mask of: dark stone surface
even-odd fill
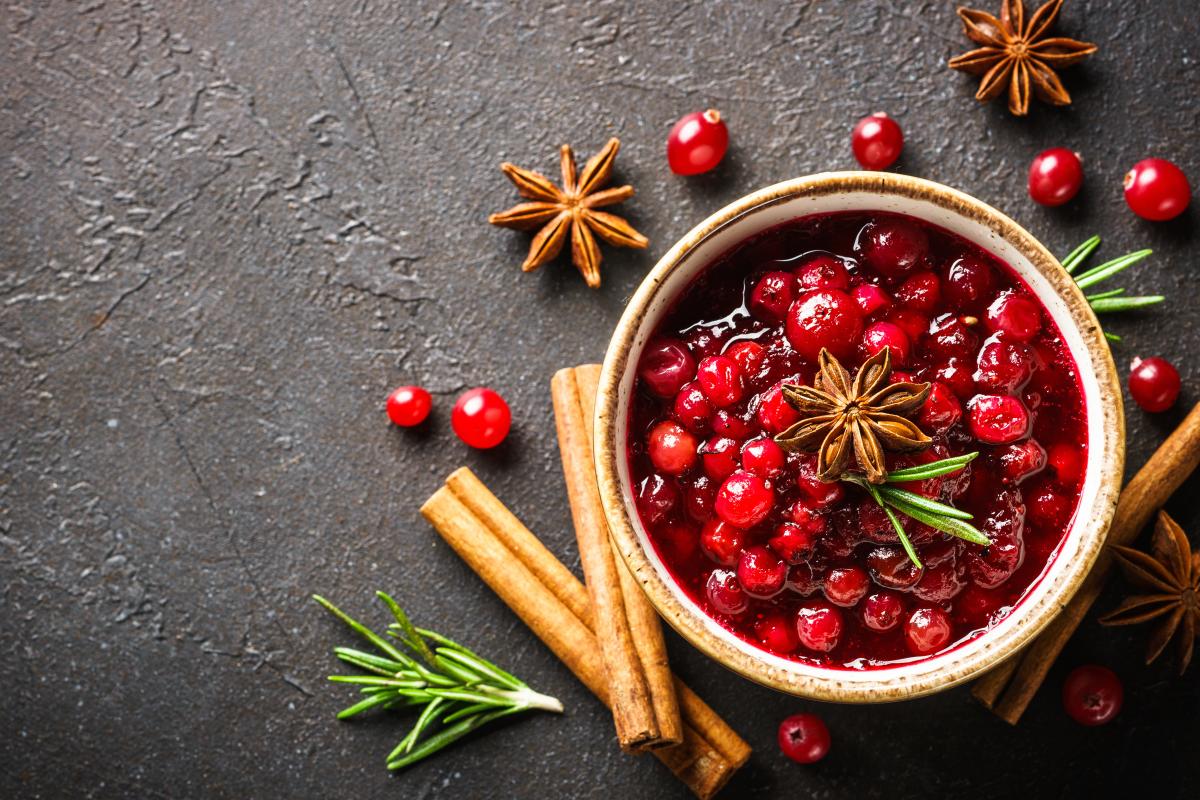
[[[608,714],[423,524],[416,508],[452,468],[467,463],[572,566],[577,566],[552,427],[548,380],[557,367],[600,358],[625,298],[668,245],[711,211],[753,189],[798,174],[852,166],[848,130],[862,114],[886,108],[908,136],[902,170],[952,184],[1007,211],[1061,254],[1094,231],[1104,234],[1103,257],[1150,245],[1157,252],[1123,284],[1171,296],[1165,309],[1110,322],[1123,377],[1134,354],[1162,354],[1181,366],[1187,387],[1176,411],[1154,417],[1129,408],[1129,464],[1136,469],[1198,396],[1196,206],[1173,224],[1142,223],[1124,208],[1119,178],[1141,156],[1166,155],[1200,178],[1197,21],[1192,0],[1070,3],[1060,30],[1100,44],[1100,54],[1067,73],[1073,108],[1037,107],[1024,121],[970,99],[976,83],[943,67],[966,46],[950,3],[459,3],[303,2],[143,3],[94,0],[6,6],[1,44],[3,175],[0,239],[0,676],[0,797],[660,797],[686,794],[661,765],[617,752]],[[905,797],[1063,796],[1137,789],[1145,796],[1194,797],[1200,775],[1198,670],[1179,680],[1169,657],[1147,669],[1139,663],[1146,630],[1104,630],[1089,618],[1016,730],[983,712],[964,689],[888,707],[825,707],[775,694],[734,677],[672,637],[676,669],[753,743],[755,757],[724,796]],[[329,648],[349,638],[306,598],[315,590],[378,622],[370,590],[392,590],[420,621],[477,647],[568,704],[565,717],[534,716],[491,731],[397,777],[384,771],[383,758],[404,727],[397,716],[341,725],[332,716],[352,695],[322,680],[335,666]],[[483,222],[516,197],[495,166],[503,159],[550,171],[562,141],[588,156],[612,134],[624,142],[617,169],[640,192],[622,210],[653,241],[649,253],[606,250],[603,290],[591,292],[565,262],[523,276],[517,268],[529,240]],[[734,148],[716,174],[684,181],[667,173],[662,141],[677,116],[712,104],[730,120]],[[1056,691],[1068,667],[1091,660],[1112,665],[1126,680],[1127,707],[1116,724],[1085,731],[1062,714]],[[515,433],[497,453],[470,453],[453,438],[446,420],[456,391],[483,383],[501,390],[514,408]],[[1026,166],[1038,149],[1063,143],[1084,152],[1089,177],[1081,199],[1058,211],[1036,208],[1023,191]],[[813,769],[785,763],[773,742],[778,719],[800,709],[817,709],[833,728],[834,752]],[[421,382],[437,394],[434,423],[409,435],[385,424],[383,395],[401,382]],[[1171,504],[1181,523],[1200,536],[1195,477]],[[1114,584],[1099,607],[1118,602]]]

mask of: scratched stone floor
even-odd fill
[[[1173,224],[1144,224],[1123,207],[1119,177],[1138,158],[1165,155],[1200,179],[1200,26],[1191,0],[1069,2],[1059,30],[1100,44],[1100,54],[1065,75],[1077,102],[1068,110],[1037,107],[1025,121],[973,101],[974,82],[943,67],[967,46],[949,2],[563,3],[435,2],[25,2],[0,13],[0,798],[685,797],[685,791],[660,765],[617,752],[609,716],[424,525],[416,509],[451,469],[467,463],[574,568],[577,564],[552,427],[548,381],[556,367],[599,359],[626,297],[666,247],[711,211],[751,190],[790,176],[852,166],[847,135],[856,118],[882,108],[900,119],[908,139],[900,170],[953,184],[1007,211],[1060,253],[1097,231],[1106,257],[1148,245],[1156,250],[1123,284],[1171,297],[1165,308],[1108,324],[1127,339],[1114,350],[1123,377],[1134,354],[1162,354],[1181,366],[1186,388],[1177,410],[1154,418],[1129,408],[1129,465],[1138,467],[1200,393],[1196,207]],[[1145,630],[1103,630],[1089,619],[1016,730],[987,715],[964,689],[889,707],[824,707],[768,692],[727,673],[672,636],[673,664],[752,744],[756,754],[724,797],[900,798],[1147,795],[1194,798],[1200,777],[1200,670],[1179,680],[1170,661],[1141,666]],[[567,703],[565,717],[533,716],[485,733],[398,776],[382,763],[405,722],[391,716],[346,725],[332,719],[351,692],[326,684],[332,646],[351,640],[306,598],[319,591],[375,622],[371,590],[391,590],[421,623],[466,641]],[[483,222],[516,197],[496,167],[502,159],[549,171],[562,141],[588,156],[613,134],[623,140],[617,176],[639,191],[620,211],[653,241],[648,253],[606,250],[603,289],[591,292],[565,262],[525,276],[518,269],[528,237]],[[713,104],[729,119],[734,148],[715,174],[685,181],[667,173],[662,143],[674,118]],[[1127,685],[1126,709],[1112,726],[1083,730],[1062,714],[1056,694],[1067,667],[1094,660],[1116,668]],[[485,383],[511,401],[516,430],[498,452],[469,452],[450,435],[446,415],[457,391]],[[1089,176],[1082,197],[1057,212],[1034,207],[1023,187],[1032,154],[1057,144],[1083,151]],[[833,754],[812,769],[786,763],[773,743],[778,719],[806,708],[824,714],[834,732]],[[411,435],[386,425],[381,400],[392,385],[420,382],[437,395],[433,424]],[[1171,502],[1175,515],[1200,538],[1196,477]],[[1114,583],[1098,605],[1110,609],[1121,597]]]

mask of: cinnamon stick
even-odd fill
[[[1050,668],[1099,595],[1112,564],[1112,558],[1106,549],[1101,554],[1079,590],[1055,620],[1024,650],[977,681],[971,693],[987,707],[1010,724],[1016,724],[1047,675]],[[1130,545],[1154,514],[1200,464],[1200,404],[1198,404],[1129,482],[1120,495],[1106,541],[1106,545]]]
[[[594,407],[594,396],[587,398],[587,388],[581,388],[575,368],[565,368],[554,375],[551,384],[558,439],[570,505],[591,605],[596,611],[593,626],[605,666],[618,741],[623,750],[635,752],[679,743],[683,739],[678,707],[658,617],[613,550],[600,497],[586,420]],[[586,367],[583,384],[589,383]]]
[[[593,618],[586,589],[514,515],[465,467],[452,474],[445,485],[424,504],[421,511],[447,542],[500,597],[602,702],[609,703],[609,693],[599,647],[590,627]],[[711,798],[748,759],[751,748],[688,687],[674,679],[682,715],[683,743],[653,751],[699,798]]]

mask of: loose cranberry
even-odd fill
[[[738,468],[740,443],[729,437],[717,436],[708,440],[699,450],[702,460],[705,473],[714,480],[723,480]]]
[[[783,432],[801,419],[801,413],[788,403],[782,394],[782,382],[770,388],[760,396],[756,416],[759,423],[768,434],[778,434]]]
[[[833,604],[844,607],[853,607],[865,596],[869,588],[870,581],[866,572],[862,568],[854,566],[831,568],[824,577],[823,590],[826,597]]]
[[[1144,410],[1150,412],[1162,412],[1174,405],[1180,392],[1181,384],[1180,375],[1173,365],[1158,356],[1145,359],[1135,358],[1131,365],[1131,370],[1128,382],[1130,393],[1137,404]]]
[[[831,742],[828,728],[820,718],[812,714],[798,714],[786,718],[780,724],[777,737],[780,749],[786,757],[797,763],[806,764],[814,763],[824,758],[829,751]]]
[[[731,567],[737,564],[741,551],[745,544],[745,532],[741,529],[731,525],[719,519],[708,519],[701,532],[700,539],[700,546],[703,552],[713,561],[724,566]]]
[[[1041,205],[1053,207],[1063,205],[1075,197],[1083,182],[1082,162],[1078,154],[1066,148],[1059,147],[1046,150],[1034,158],[1031,164],[1028,177],[1028,190],[1032,199]]]
[[[943,433],[958,423],[962,416],[962,406],[958,399],[947,385],[939,381],[932,381],[930,393],[918,414],[917,423],[924,429],[933,433]]]
[[[641,514],[648,524],[655,525],[666,521],[679,502],[679,494],[674,482],[669,481],[657,474],[651,474],[640,482],[637,490],[636,503]]]
[[[949,643],[952,632],[952,623],[945,611],[939,608],[923,607],[913,611],[904,623],[904,638],[909,651],[915,655],[927,655],[942,649]]]
[[[789,564],[797,564],[808,560],[814,552],[817,540],[817,534],[809,528],[794,522],[784,522],[777,526],[772,537],[768,541],[768,546],[782,559]]]
[[[728,347],[724,355],[732,360],[740,369],[744,379],[748,379],[759,374],[765,364],[767,356],[766,348],[754,341],[743,340],[736,342]]]
[[[774,596],[783,590],[787,575],[787,565],[770,550],[761,544],[745,548],[741,553],[737,567],[738,580],[746,593],[755,598],[766,599]]]
[[[662,338],[650,342],[644,351],[639,366],[639,375],[642,382],[653,395],[662,398],[669,398],[677,394],[684,385],[696,376],[696,364],[686,345],[675,339]]]
[[[1028,513],[1030,520],[1040,528],[1045,530],[1054,531],[1061,530],[1065,525],[1071,512],[1072,505],[1070,500],[1062,494],[1049,487],[1045,487],[1028,498]]]
[[[760,438],[746,443],[742,448],[741,455],[741,461],[743,469],[760,477],[769,478],[776,477],[783,472],[786,461],[785,453],[772,439]]]
[[[685,512],[691,519],[702,523],[712,518],[717,488],[717,484],[706,475],[701,474],[693,477],[685,483],[683,494]]]
[[[958,259],[952,263],[947,274],[944,287],[946,299],[957,309],[969,311],[981,308],[986,298],[991,296],[994,283],[993,269],[984,262],[974,257],[967,256]]]
[[[718,492],[714,510],[720,518],[738,527],[748,528],[762,521],[770,512],[774,505],[774,495],[769,483],[764,479],[743,470],[735,470],[724,482]]]
[[[1110,669],[1097,665],[1086,665],[1075,668],[1067,677],[1063,685],[1062,700],[1065,711],[1077,722],[1086,726],[1098,726],[1111,721],[1121,710],[1124,697],[1123,686],[1117,675]]]
[[[1028,382],[1033,370],[1033,360],[1029,348],[1020,342],[1010,341],[999,335],[995,335],[987,340],[980,349],[977,358],[977,369],[973,377],[977,385],[983,389],[994,392],[1015,393]]]
[[[658,470],[670,475],[681,475],[692,467],[697,459],[697,438],[675,422],[669,420],[658,423],[651,431],[648,438],[647,451],[651,461]]]
[[[864,283],[857,286],[851,291],[851,297],[859,307],[865,318],[891,305],[892,299],[885,290],[878,286]]]
[[[739,439],[747,438],[756,432],[753,422],[753,415],[748,412],[736,413],[723,407],[715,413],[712,420],[713,431],[719,435]]]
[[[903,146],[903,135],[899,125],[885,113],[879,112],[861,119],[856,125],[852,134],[852,148],[856,159],[865,170],[885,170],[894,164],[899,157]]]
[[[869,629],[880,632],[891,630],[899,623],[904,610],[903,602],[896,594],[889,592],[875,592],[870,594],[863,600],[861,611],[863,622]]]
[[[777,323],[783,320],[796,294],[795,279],[793,275],[786,272],[777,271],[765,273],[757,282],[750,294],[749,307],[754,316],[769,323]]]
[[[803,605],[798,609],[796,617],[796,627],[800,642],[805,648],[817,652],[829,652],[837,646],[843,627],[843,618],[841,612],[836,608],[822,604],[818,605]]]
[[[507,404],[501,396],[490,388],[481,387],[465,391],[458,399],[452,411],[451,418],[452,427],[458,437],[469,446],[479,449],[486,449],[494,447],[501,443],[507,435],[511,426],[511,413]]]
[[[867,224],[860,232],[856,244],[856,248],[868,265],[887,277],[897,280],[925,263],[929,250],[929,239],[924,229],[906,220],[888,218]]]
[[[924,315],[912,309],[902,308],[892,308],[885,316],[885,320],[901,328],[908,338],[911,344],[916,345],[922,341],[930,327],[930,320]]]
[[[795,629],[795,625],[781,612],[770,612],[754,622],[753,628],[758,640],[769,650],[779,653],[792,653],[799,645],[799,639]]]
[[[945,313],[934,318],[930,324],[924,348],[926,352],[938,359],[960,358],[965,359],[974,357],[979,348],[979,339],[972,325],[966,324],[961,316],[951,313]]]
[[[1041,314],[1036,304],[1031,300],[1011,292],[1007,292],[1000,295],[987,309],[986,318],[990,330],[1008,336],[1017,341],[1026,342],[1032,339],[1041,329]]]
[[[713,406],[701,389],[698,382],[693,381],[684,385],[676,395],[673,408],[673,415],[676,421],[692,432],[697,433],[703,432],[707,428],[713,413]]]
[[[749,599],[739,582],[734,572],[727,570],[719,569],[713,571],[708,577],[705,589],[708,602],[717,613],[728,615],[737,615],[745,611],[749,605]]]
[[[1191,190],[1185,174],[1173,163],[1164,159],[1150,158],[1136,163],[1124,177],[1124,192],[1127,205],[1139,216],[1152,221],[1164,221],[1172,219],[1183,213],[1190,201]]]
[[[787,313],[786,335],[793,348],[809,361],[815,361],[821,349],[826,347],[836,358],[843,359],[851,354],[862,329],[862,312],[848,295],[838,290],[821,290],[810,292],[802,296],[791,305]]]
[[[432,400],[429,392],[419,386],[402,386],[392,391],[388,396],[386,402],[386,412],[389,418],[394,424],[404,427],[412,427],[420,424],[427,418],[431,410]]]
[[[844,496],[844,489],[839,481],[825,482],[817,478],[817,460],[815,456],[805,456],[799,463],[797,471],[797,484],[806,497],[818,508],[826,508],[840,502]]]
[[[824,290],[835,289],[844,291],[848,289],[850,281],[849,274],[844,265],[841,261],[828,254],[818,254],[810,258],[795,271],[798,286],[801,291]]]
[[[1039,443],[1032,439],[1008,445],[1001,450],[998,455],[1002,474],[1011,481],[1018,482],[1042,470],[1046,464],[1047,456],[1046,452]]]
[[[899,326],[889,322],[880,321],[873,323],[864,330],[859,347],[859,351],[864,360],[878,353],[886,347],[890,349],[890,357],[893,363],[899,365],[905,364],[909,361],[911,345],[907,336]]]
[[[719,407],[727,407],[742,399],[744,392],[743,376],[740,369],[733,360],[725,356],[709,356],[700,361],[697,376],[702,390],[712,403]]]
[[[931,313],[938,307],[941,297],[941,282],[937,275],[930,271],[923,271],[907,277],[895,291],[897,301],[918,312],[925,314]]]
[[[968,403],[968,420],[971,432],[979,441],[989,444],[1005,444],[1018,440],[1027,434],[1030,424],[1029,414],[1019,399],[1011,396],[997,395],[978,395]]]
[[[710,171],[718,165],[727,151],[729,138],[727,126],[716,109],[709,109],[703,112],[694,112],[679,119],[671,129],[667,142],[667,153],[669,166],[672,172],[678,175],[690,176]]]
[[[1082,473],[1084,455],[1077,444],[1059,442],[1051,445],[1047,450],[1047,460],[1054,471],[1058,482],[1061,486],[1070,488],[1076,486]]]
[[[882,587],[893,589],[909,589],[919,581],[924,571],[910,560],[905,551],[898,547],[883,546],[872,549],[868,554],[867,563],[873,580]]]

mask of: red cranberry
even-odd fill
[[[951,388],[955,395],[961,400],[965,400],[971,397],[975,391],[975,385],[973,377],[973,368],[969,368],[962,359],[952,358],[936,369],[934,373],[936,380],[944,383]]]
[[[832,568],[826,573],[823,584],[823,590],[826,597],[833,604],[844,607],[853,607],[867,594],[870,582],[867,574],[862,568],[854,566]]]
[[[401,386],[388,395],[386,402],[386,411],[389,418],[394,424],[404,427],[412,427],[420,424],[427,418],[431,410],[432,399],[428,391],[418,386]]]
[[[942,649],[949,643],[952,632],[952,623],[945,611],[939,608],[921,607],[912,612],[904,625],[905,642],[910,652],[916,655],[927,655]]]
[[[791,591],[803,597],[808,597],[820,589],[822,582],[822,576],[808,563],[802,563],[790,567],[786,586]]]
[[[712,518],[717,486],[715,482],[706,475],[698,475],[690,479],[684,487],[684,508],[689,517],[698,522],[704,522]]]
[[[965,552],[965,562],[972,581],[977,585],[986,589],[996,588],[1009,579],[1023,563],[1025,551],[1023,535],[1024,529],[1024,516],[1020,508],[1007,507],[996,510],[980,523],[981,529],[992,542],[987,548],[970,547]]]
[[[671,129],[667,142],[667,153],[669,166],[672,172],[678,175],[690,176],[707,172],[715,168],[723,158],[727,150],[729,138],[727,127],[717,110],[709,109],[703,112],[694,112],[679,119]]]
[[[733,360],[725,356],[709,356],[700,361],[697,377],[702,390],[713,404],[722,408],[733,404],[742,399],[744,392],[743,376],[740,369]]]
[[[727,349],[724,355],[732,360],[740,369],[744,378],[750,378],[759,374],[765,364],[767,356],[766,348],[754,341],[743,340],[734,343]]]
[[[768,540],[768,546],[781,558],[789,564],[797,564],[808,560],[814,552],[819,531],[814,531],[810,528],[794,522],[784,522],[777,526],[772,537]]]
[[[978,395],[968,403],[968,420],[971,432],[978,440],[987,444],[1006,444],[1017,440],[1027,435],[1030,425],[1029,414],[1019,399],[1010,396],[998,395]]]
[[[718,492],[714,510],[720,518],[738,527],[748,528],[762,521],[770,512],[774,505],[774,495],[769,483],[765,479],[742,470],[736,470],[724,482]]]
[[[651,474],[641,481],[638,486],[636,501],[638,509],[646,522],[652,525],[656,525],[666,521],[679,502],[679,495],[675,484],[656,474]]]
[[[732,438],[718,436],[708,440],[699,450],[702,460],[705,473],[714,480],[723,480],[736,470],[739,464],[739,443]]]
[[[817,458],[811,455],[805,457],[800,460],[797,471],[797,484],[808,500],[819,508],[825,508],[839,503],[844,498],[844,489],[839,481],[825,482],[817,478]]]
[[[1158,356],[1145,359],[1135,358],[1131,365],[1131,370],[1128,382],[1130,393],[1137,404],[1144,410],[1150,412],[1162,412],[1173,406],[1180,392],[1181,382],[1179,374],[1173,365]]]
[[[697,441],[695,437],[675,422],[669,420],[658,423],[651,431],[648,438],[647,452],[651,461],[657,469],[670,475],[680,475],[690,469],[697,460]]]
[[[676,564],[682,564],[692,561],[697,553],[698,537],[696,531],[691,525],[680,522],[670,522],[656,530],[657,539],[666,544],[666,553],[669,559]]]
[[[868,595],[863,601],[861,609],[862,618],[866,627],[872,630],[880,632],[891,630],[899,623],[904,610],[903,602],[896,594],[889,592],[875,592]]]
[[[745,548],[741,553],[737,567],[738,580],[746,593],[755,598],[768,599],[783,590],[787,575],[787,565],[765,546],[755,545]]]
[[[911,589],[912,594],[920,600],[930,603],[943,603],[950,600],[959,594],[966,585],[959,572],[955,560],[951,558],[936,564],[926,563],[922,577]]]
[[[1078,193],[1083,181],[1082,162],[1078,154],[1066,148],[1058,147],[1043,151],[1032,161],[1028,176],[1028,190],[1032,199],[1041,205],[1053,207],[1062,205],[1070,201]]]
[[[893,364],[902,365],[908,363],[911,345],[908,338],[902,329],[893,323],[881,321],[873,323],[864,330],[859,347],[860,355],[865,359],[869,358],[879,352],[885,347],[890,348],[890,357]]]
[[[787,402],[782,393],[782,383],[773,386],[760,395],[756,416],[759,423],[768,434],[779,434],[786,430],[801,419],[801,414]]]
[[[945,298],[956,309],[971,311],[981,307],[986,299],[991,296],[994,283],[993,269],[984,262],[971,256],[967,256],[958,259],[952,263],[947,274],[945,284]]]
[[[784,514],[786,518],[810,532],[815,536],[824,532],[826,528],[826,518],[816,509],[811,501],[805,499],[801,499],[796,501],[785,510]]]
[[[885,290],[878,286],[864,283],[857,286],[851,291],[851,297],[859,307],[864,317],[869,316],[891,305],[892,299]]]
[[[896,289],[895,294],[897,301],[914,310],[924,314],[932,313],[939,304],[941,297],[941,283],[937,275],[930,271],[923,271],[910,276]]]
[[[1106,667],[1095,665],[1086,665],[1074,669],[1067,677],[1063,685],[1062,700],[1065,711],[1077,722],[1086,726],[1098,726],[1111,721],[1121,710],[1123,703],[1123,686],[1117,675]]]
[[[991,623],[993,614],[1005,605],[1001,597],[996,591],[984,589],[975,585],[970,585],[955,599],[954,610],[956,617],[969,627],[976,628],[982,628],[987,626]]]
[[[1041,314],[1036,304],[1031,300],[1011,292],[1007,292],[1000,295],[986,310],[986,320],[991,331],[1001,333],[1017,341],[1026,342],[1033,338],[1041,329]]]
[[[848,295],[838,290],[811,291],[802,296],[789,307],[787,315],[786,335],[793,348],[809,361],[815,361],[821,349],[826,347],[836,358],[846,358],[851,354],[862,328],[862,313]]]
[[[872,549],[868,554],[867,563],[873,580],[882,587],[893,589],[909,589],[919,581],[922,575],[922,569],[914,564],[908,557],[904,550],[898,547],[883,546]]]
[[[700,537],[700,546],[703,552],[713,561],[724,566],[731,567],[737,564],[741,551],[745,543],[745,532],[719,519],[714,518],[707,521],[702,530]]]
[[[700,433],[706,429],[713,412],[713,406],[703,392],[697,382],[693,381],[683,386],[675,398],[673,410],[673,416],[682,426],[695,433]]]
[[[1185,174],[1173,163],[1164,159],[1150,158],[1136,163],[1124,177],[1124,191],[1127,204],[1139,216],[1152,221],[1166,221],[1178,216],[1189,206],[1191,191]]]
[[[772,439],[760,438],[746,443],[742,448],[741,455],[741,461],[743,469],[760,477],[769,478],[776,477],[783,472],[786,461],[786,457],[782,449]]]
[[[1084,455],[1077,444],[1064,442],[1053,443],[1048,449],[1047,454],[1048,462],[1054,471],[1058,482],[1061,486],[1071,488],[1077,485],[1082,473]]]
[[[719,614],[736,615],[745,611],[749,604],[749,599],[739,583],[736,574],[730,570],[717,569],[710,574],[706,583],[706,597],[711,607]]]
[[[719,332],[708,326],[697,326],[683,334],[686,345],[692,355],[697,358],[701,358],[720,354],[723,347],[723,340]]]
[[[1042,470],[1045,466],[1047,457],[1046,452],[1036,440],[1028,440],[1011,444],[1001,449],[998,455],[1002,474],[1011,481],[1018,482]]]
[[[925,263],[929,250],[928,236],[922,227],[903,219],[885,219],[867,224],[860,232],[855,246],[867,264],[886,277],[897,279],[913,271]]]
[[[865,170],[885,170],[897,161],[903,146],[903,136],[899,125],[885,113],[879,112],[859,120],[852,133],[852,148],[856,159]]]
[[[893,308],[885,315],[885,319],[903,330],[912,344],[916,345],[922,341],[930,327],[930,322],[928,318],[912,309],[902,308]]]
[[[1028,347],[1021,343],[1010,341],[1000,336],[993,336],[986,341],[979,351],[977,359],[977,369],[973,377],[977,385],[983,389],[995,392],[1015,393],[1028,382],[1033,370],[1032,356]]]
[[[782,612],[770,612],[754,622],[753,628],[756,636],[766,649],[779,653],[792,653],[799,645],[799,639],[794,625]]]
[[[801,292],[815,290],[827,290],[831,289],[848,290],[850,281],[849,274],[844,265],[840,260],[828,254],[818,254],[811,257],[795,271],[798,286]]]
[[[843,627],[843,617],[839,610],[830,605],[803,605],[797,610],[796,627],[800,642],[805,648],[817,652],[829,652],[837,646]]]
[[[917,423],[924,429],[933,433],[943,433],[958,423],[962,416],[962,408],[960,402],[947,385],[939,381],[932,381],[930,393],[918,414]]]
[[[814,714],[797,714],[787,718],[780,724],[777,737],[780,749],[792,761],[803,764],[815,763],[826,756],[830,748],[830,734],[824,722]]]
[[[511,413],[507,404],[500,395],[491,389],[482,387],[469,390],[459,397],[452,411],[451,418],[452,427],[458,437],[469,446],[480,449],[486,449],[494,447],[501,443],[508,434],[511,424]]]
[[[1064,527],[1072,510],[1072,504],[1070,499],[1049,487],[1045,487],[1028,498],[1028,512],[1030,520],[1040,528],[1049,531],[1058,531]]]
[[[728,409],[722,408],[715,413],[712,420],[713,431],[719,435],[739,439],[744,439],[756,432],[752,422],[752,415],[747,412],[741,414],[732,412]]]
[[[686,382],[695,377],[696,364],[686,345],[675,339],[662,338],[650,342],[643,353],[639,366],[639,375],[649,392],[661,398],[667,398],[676,395]]]
[[[749,305],[751,312],[758,318],[770,323],[777,323],[783,321],[796,293],[794,276],[786,272],[769,272],[759,279],[750,294]]]
[[[924,350],[937,359],[961,358],[965,359],[974,357],[979,347],[978,337],[971,325],[966,324],[960,316],[950,313],[938,315],[930,324]]]

